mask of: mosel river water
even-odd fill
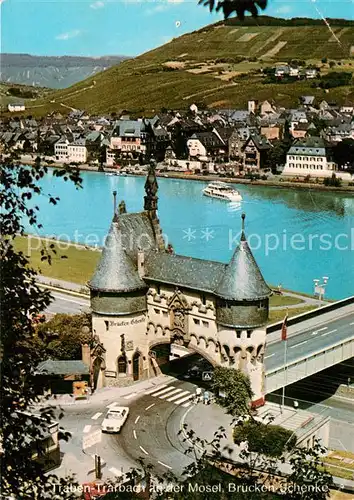
[[[176,253],[200,258],[228,262],[239,238],[242,212],[246,212],[246,234],[256,259],[268,283],[308,293],[313,293],[313,280],[328,276],[327,298],[340,299],[354,294],[354,198],[351,194],[257,186],[234,185],[243,196],[242,203],[231,203],[205,197],[201,192],[208,182],[159,178],[158,203],[159,218],[166,238],[173,246]],[[113,208],[112,191],[118,190],[117,201],[125,200],[128,212],[142,211],[145,177],[117,177],[91,172],[82,172],[83,189],[77,191],[71,183],[53,177],[50,172],[42,181],[44,192],[61,198],[57,206],[51,206],[45,196],[35,201],[40,208],[40,222],[44,225],[39,234],[89,244],[102,244],[112,218]],[[38,233],[36,229],[28,227],[29,232]]]

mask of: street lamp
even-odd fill
[[[328,284],[329,277],[325,276],[321,279],[323,280],[321,284],[319,279],[315,279],[313,280],[314,284],[314,295],[317,295],[320,301],[324,299],[326,288],[327,282]]]

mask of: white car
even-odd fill
[[[106,416],[101,425],[102,429],[102,432],[119,432],[123,426],[128,416],[129,412],[129,407],[114,407],[109,410]]]

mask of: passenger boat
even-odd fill
[[[233,202],[237,202],[242,201],[242,197],[238,191],[232,188],[227,184],[219,181],[215,181],[210,183],[207,187],[203,189],[203,195],[207,196],[228,201]]]

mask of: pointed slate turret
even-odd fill
[[[224,299],[234,301],[252,301],[269,297],[272,292],[266,283],[248,245],[245,234],[244,229],[245,214],[242,214],[242,230],[240,242],[233,255],[230,262],[226,267],[223,275],[215,291],[216,296]]]
[[[136,267],[124,248],[121,232],[119,228],[119,223],[115,222],[111,225],[101,257],[93,277],[89,283],[90,290],[119,293],[126,292],[131,292],[146,288],[146,284],[140,278]]]

